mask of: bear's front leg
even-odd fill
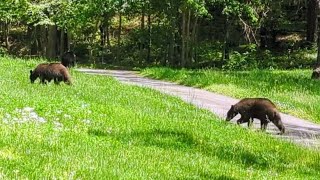
[[[41,76],[40,79],[40,83],[44,85],[48,84],[45,82],[45,78]]]
[[[253,118],[249,118],[248,124],[248,128],[251,128],[253,124]]]
[[[238,121],[237,119],[237,124],[239,125],[246,122],[249,122],[250,116],[242,114],[241,113],[241,117]]]

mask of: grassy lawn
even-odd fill
[[[296,179],[317,179],[320,175],[320,156],[318,151],[303,148],[271,137],[263,133],[254,132],[220,120],[207,111],[198,109],[180,100],[149,89],[121,84],[111,78],[100,76],[87,75],[72,71],[74,85],[69,86],[62,83],[58,86],[52,83],[47,85],[30,84],[28,77],[30,71],[40,61],[0,58],[0,179],[135,179],[261,179],[265,178]]]
[[[142,70],[142,74],[149,77],[177,82],[185,85],[198,87],[222,94],[237,98],[252,97],[265,97],[269,98],[277,104],[281,111],[293,115],[315,122],[320,123],[320,81],[315,80],[311,80],[311,70],[273,70],[233,71],[198,70],[175,70],[167,68],[149,68]]]

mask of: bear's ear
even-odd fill
[[[30,74],[32,74],[32,72],[34,71],[30,70]]]
[[[237,109],[235,105],[231,105],[231,109],[234,111],[237,111]]]

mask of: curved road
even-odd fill
[[[115,70],[89,69],[77,69],[78,71],[89,74],[104,75],[111,76],[124,83],[152,88],[168,94],[176,96],[187,102],[195,105],[198,107],[206,109],[212,112],[224,120],[226,116],[227,111],[229,110],[230,106],[238,102],[239,100],[218,94],[199,89],[197,88],[180,85],[174,83],[151,79],[143,77],[133,71]],[[281,114],[282,120],[284,124],[286,129],[286,133],[282,135],[277,135],[279,131],[271,122],[268,126],[267,132],[273,135],[273,136],[288,140],[306,146],[318,148],[320,149],[320,125],[315,124],[286,114]],[[254,124],[254,128],[260,128],[260,121],[255,119]],[[239,115],[230,122],[236,123],[235,119],[238,119]],[[245,122],[242,126],[246,127],[247,125]]]

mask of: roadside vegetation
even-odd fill
[[[269,136],[265,134],[244,129],[219,119],[207,111],[199,109],[176,98],[165,95],[151,89],[121,84],[109,77],[87,75],[71,70],[74,83],[70,86],[64,84],[58,85],[51,83],[47,85],[31,84],[28,78],[29,70],[34,68],[41,60],[26,60],[3,57],[0,60],[0,158],[0,170],[1,178],[8,179],[41,179],[45,178],[80,179],[122,178],[127,179],[175,179],[198,178],[211,179],[215,178],[228,179],[242,179],[273,178],[288,179],[305,178],[310,179],[319,177],[319,152],[292,144]]]
[[[265,70],[235,71],[223,71],[211,69],[193,70],[185,70],[187,69],[178,70],[167,68],[148,68],[141,71],[142,74],[149,77],[171,81],[190,86],[194,86],[218,93],[237,98],[254,97],[265,97],[270,99],[275,102],[282,112],[286,113],[315,122],[320,123],[320,103],[319,99],[320,95],[320,81],[310,79],[311,70],[302,69],[290,70]]]

